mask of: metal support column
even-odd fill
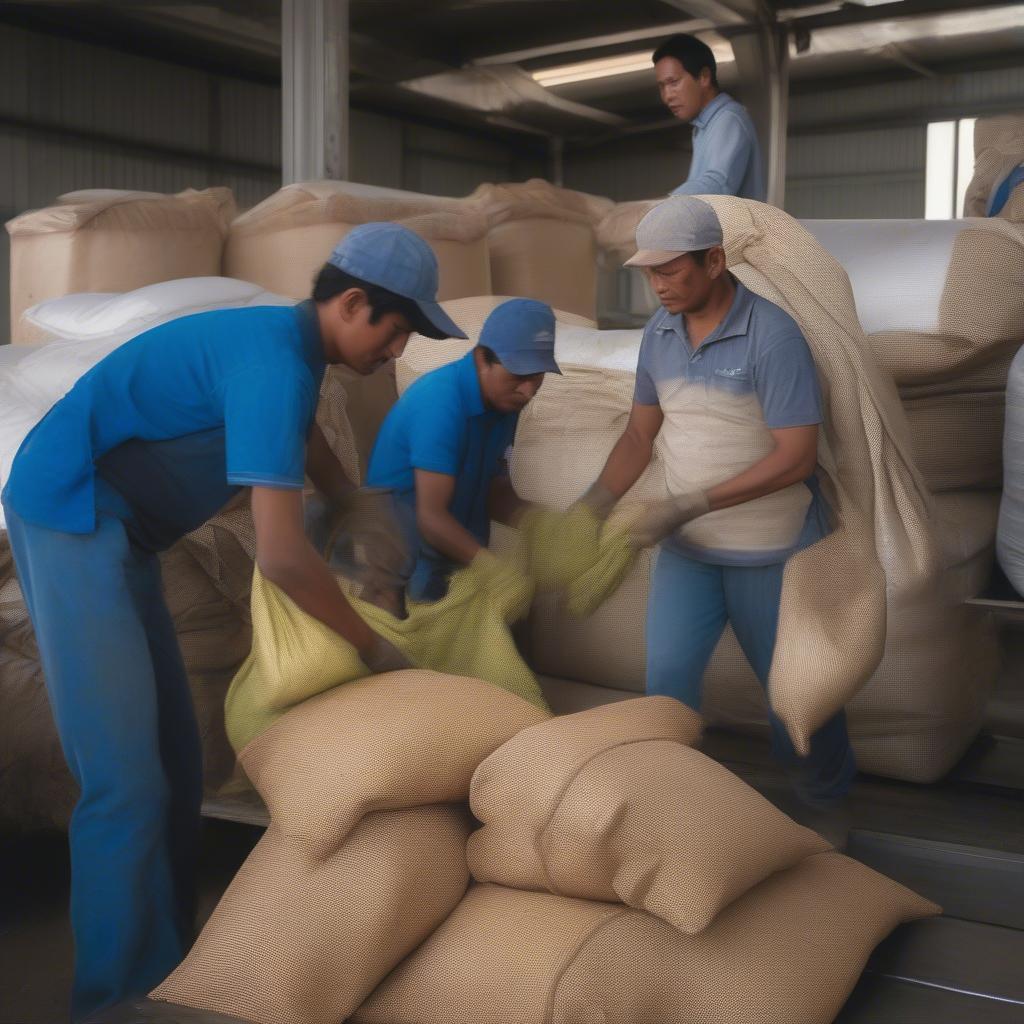
[[[761,144],[767,179],[767,202],[783,208],[785,196],[786,156],[788,118],[788,84],[789,54],[787,29],[772,20],[767,19],[730,37],[740,77],[738,91],[756,126]]]
[[[349,0],[282,0],[282,175],[284,184],[324,179],[344,180],[348,177],[349,91]]]
[[[559,187],[564,187],[564,139],[560,136],[550,136],[549,141],[550,173],[552,183]]]

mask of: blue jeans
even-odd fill
[[[130,544],[124,524],[131,512],[118,493],[97,479],[97,526],[92,534],[74,535],[33,526],[5,507],[10,542],[25,600],[34,626],[52,710],[67,763],[81,791],[70,825],[72,875],[71,920],[76,952],[71,1014],[77,1019],[123,999],[148,992],[178,964],[191,943],[194,925],[194,877],[198,846],[202,789],[201,747],[185,670],[172,621],[163,599],[158,558]]]
[[[756,567],[737,567],[705,564],[664,548],[659,551],[652,576],[647,615],[647,693],[669,695],[699,711],[702,703],[703,675],[728,621],[746,657],[766,691],[775,642],[785,563]],[[856,771],[843,711],[831,718],[811,739],[809,756],[801,758],[794,749],[785,728],[769,709],[773,753],[796,778],[797,790],[810,801],[830,801],[847,793]]]

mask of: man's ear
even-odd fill
[[[708,252],[707,258],[709,274],[713,279],[716,279],[726,271],[727,265],[723,246],[714,246]]]
[[[362,289],[355,286],[346,290],[337,296],[338,308],[338,313],[344,321],[350,322],[356,318],[368,303],[367,293]]]

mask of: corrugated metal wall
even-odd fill
[[[162,192],[221,185],[230,187],[244,210],[280,187],[281,101],[278,87],[227,77],[67,39],[0,25],[0,218],[5,220],[25,210],[47,205],[61,193],[84,188],[122,188]],[[483,181],[516,179],[544,173],[543,163],[517,155],[513,147],[494,140],[355,111],[351,120],[351,177],[355,180],[435,194],[465,195]],[[9,249],[6,231],[0,239],[0,326],[8,322]]]

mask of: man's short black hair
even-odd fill
[[[399,313],[409,322],[415,332],[433,339],[440,339],[448,337],[446,333],[439,331],[426,317],[415,302],[377,285],[366,282],[328,263],[322,267],[315,278],[312,293],[313,301],[319,303],[325,302],[351,288],[358,288],[365,292],[371,309],[370,324],[376,324],[388,313]]]
[[[653,64],[666,57],[671,57],[677,60],[690,75],[696,79],[704,68],[709,68],[711,83],[717,90],[718,86],[716,60],[710,47],[695,36],[687,34],[676,34],[663,41],[652,54]]]
[[[491,366],[491,365],[500,364],[500,360],[496,353],[493,350],[486,346],[477,344],[477,347],[480,351],[486,365]]]

